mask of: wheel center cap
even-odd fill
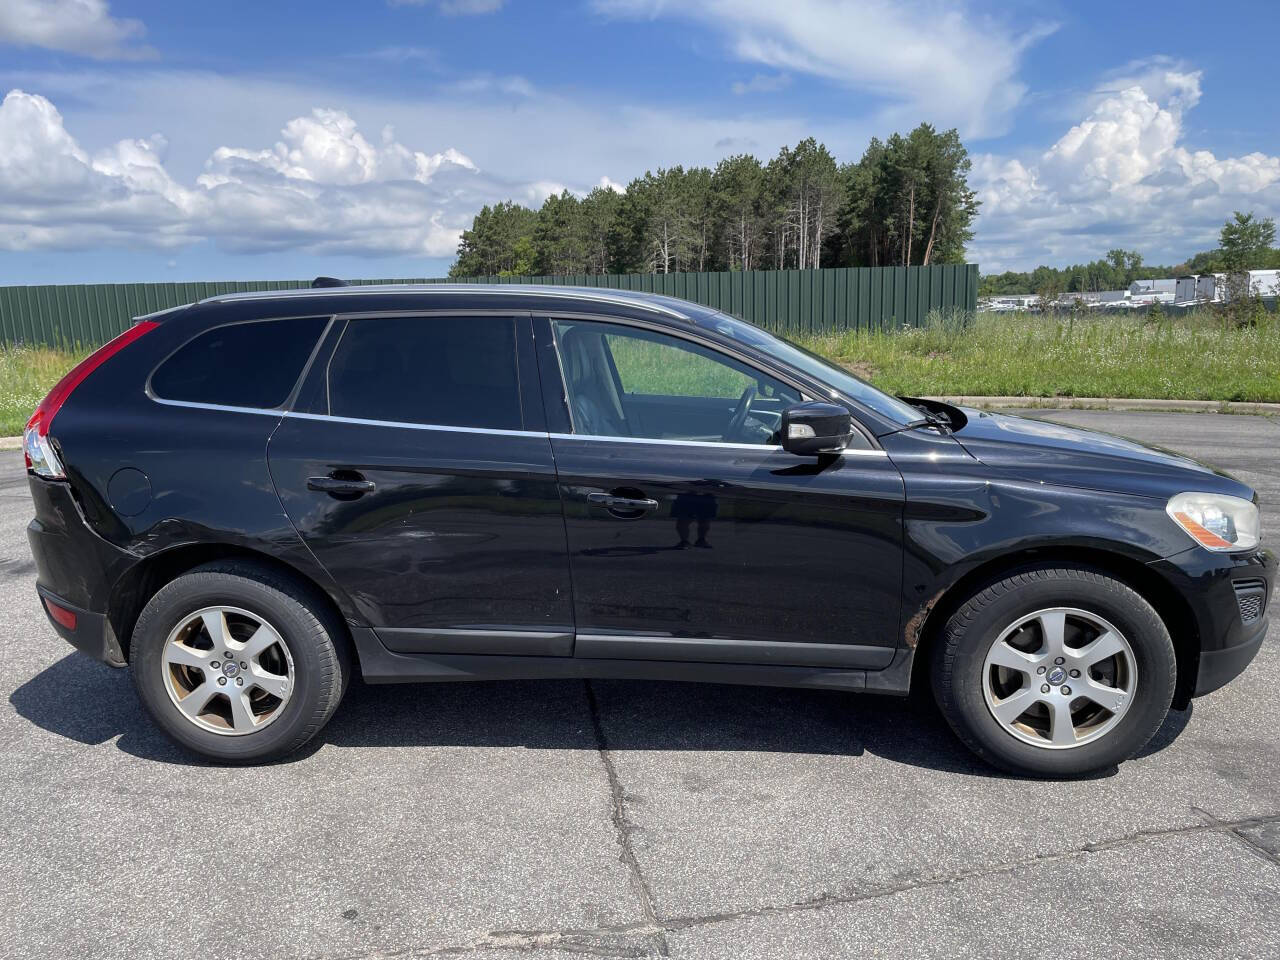
[[[1061,667],[1054,667],[1046,676],[1046,681],[1053,686],[1061,685],[1065,681],[1067,677],[1066,671]]]
[[[226,661],[223,667],[223,671],[226,676],[230,678],[237,676],[240,671],[239,665],[233,661]]]

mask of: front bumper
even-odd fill
[[[1267,632],[1269,618],[1263,617],[1259,624],[1259,628],[1254,636],[1235,646],[1215,651],[1203,651],[1200,656],[1195,686],[1192,695],[1198,697],[1214,691],[1231,681],[1246,669],[1261,648]]]
[[[1188,700],[1216,690],[1240,674],[1254,658],[1265,641],[1270,619],[1270,603],[1277,572],[1277,558],[1270,550],[1261,550],[1240,554],[1215,554],[1197,546],[1149,565],[1160,574],[1181,594],[1191,608],[1193,624],[1182,624],[1175,611],[1163,611],[1173,627],[1183,626],[1187,639],[1194,633],[1194,661],[1189,663],[1184,657],[1174,704],[1184,706]],[[1236,587],[1258,581],[1263,583],[1263,605],[1257,617],[1245,621]]]

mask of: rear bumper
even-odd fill
[[[115,637],[108,625],[104,615],[80,608],[37,584],[37,591],[45,614],[56,633],[79,651],[112,666],[121,667],[126,665],[125,658]],[[54,614],[59,609],[74,616],[74,627],[67,623],[65,615],[61,621]]]
[[[36,516],[28,525],[27,532],[37,575],[37,590],[44,611],[56,633],[79,651],[114,666],[124,666],[125,658],[106,615],[109,608],[110,585],[134,562],[134,558],[100,538],[85,523],[66,483],[31,477],[30,485]],[[51,602],[74,617],[74,627],[69,626],[69,618],[64,615],[61,623],[50,608]]]

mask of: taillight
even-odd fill
[[[77,625],[77,616],[75,612],[64,607],[46,597],[42,597],[43,601],[50,616],[54,621],[69,630],[75,630]]]
[[[65,472],[49,438],[49,431],[55,417],[73,391],[95,370],[109,358],[158,325],[155,321],[140,321],[83,360],[62,377],[38,406],[24,429],[24,455],[27,468],[38,475],[52,479],[61,479]]]

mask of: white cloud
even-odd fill
[[[393,7],[402,6],[435,6],[444,14],[454,16],[479,15],[491,13],[498,11],[505,5],[505,0],[388,0],[388,4]]]
[[[671,17],[697,20],[725,37],[732,54],[740,60],[798,74],[814,75],[878,96],[893,104],[885,119],[927,120],[943,126],[956,126],[969,138],[1005,132],[1027,89],[1017,78],[1024,51],[1054,29],[1046,24],[1019,30],[1001,22],[971,14],[961,2],[940,5],[932,0],[874,0],[870,3],[851,0],[714,0],[697,3],[668,0],[593,0],[594,9],[607,15],[637,18]]]
[[[48,100],[13,90],[0,105],[0,140],[7,148],[0,152],[0,248],[19,249],[76,245],[106,244],[144,235],[151,246],[170,246],[187,238],[182,224],[197,208],[198,196],[171,181],[158,158],[164,147],[163,139],[125,140],[90,155],[64,129],[61,116]]]
[[[872,128],[860,118],[811,116],[797,110],[771,114],[695,104],[658,108],[620,100],[605,90],[571,96],[531,87],[523,97],[496,90],[494,77],[443,76],[429,85],[379,94],[314,78],[222,74],[144,67],[0,73],[0,93],[10,86],[40,92],[57,120],[56,131],[85,156],[113,149],[121,135],[163,131],[168,141],[152,147],[158,166],[172,184],[159,198],[181,191],[202,206],[193,213],[171,212],[160,219],[165,230],[74,228],[89,195],[73,188],[54,191],[67,210],[58,230],[36,231],[45,214],[34,199],[20,211],[0,204],[0,246],[78,250],[96,245],[124,249],[211,239],[219,249],[320,249],[323,244],[344,243],[351,252],[417,254],[426,246],[446,257],[453,254],[453,239],[482,205],[510,198],[535,206],[566,187],[581,196],[600,183],[616,188],[648,169],[681,164],[713,165],[733,148],[771,155],[783,144],[816,135],[840,157],[859,157]],[[378,204],[391,203],[413,221],[403,230],[380,226]],[[37,183],[43,183],[47,152],[22,168]],[[368,206],[375,207],[372,225],[362,227],[355,214]],[[242,197],[243,209],[211,201],[216,197]],[[601,136],[601,116],[610,117],[608,136]],[[430,233],[431,217],[442,228]],[[411,223],[428,225],[415,234]],[[82,162],[72,169],[86,177]]]
[[[1116,245],[1143,252],[1149,262],[1173,263],[1215,244],[1219,226],[1234,209],[1254,210],[1263,215],[1280,215],[1280,158],[1259,153],[1220,158],[1208,150],[1192,150],[1185,145],[1185,115],[1200,99],[1200,74],[1163,60],[1133,76],[1108,78],[1089,99],[1090,112],[1037,157],[976,156],[973,181],[982,203],[972,255],[987,271],[1027,268],[1038,263],[1061,264],[1095,259]]]
[[[288,179],[335,185],[352,185],[391,180],[413,180],[426,185],[442,167],[452,166],[476,172],[477,168],[471,160],[453,148],[433,154],[410,150],[398,142],[391,126],[383,127],[380,146],[370,144],[357,129],[355,121],[343,111],[315,108],[310,117],[298,117],[288,122],[282,130],[283,139],[271,149],[254,151],[220,146],[207,163],[209,172],[198,178],[199,185],[210,187],[234,180],[245,170],[272,171]]]
[[[380,98],[318,85],[186,71],[125,68],[20,75],[24,89],[39,89],[65,109],[65,118],[44,97],[11,93],[0,113],[0,248],[67,249],[185,245],[208,239],[222,249],[339,250],[353,253],[451,256],[456,235],[481,205],[509,198],[535,206],[566,187],[581,196],[598,184],[614,188],[649,169],[676,164],[712,164],[728,153],[752,149],[767,158],[782,144],[813,134],[844,160],[860,156],[872,131],[867,121],[685,107],[660,109],[610,101],[610,136],[599,135],[603,101],[540,91],[516,100],[488,91]],[[972,181],[983,202],[970,255],[988,270],[1091,260],[1115,245],[1142,250],[1149,261],[1173,263],[1216,242],[1217,229],[1234,208],[1280,216],[1280,158],[1262,153],[1230,155],[1197,149],[1186,131],[1202,79],[1184,65],[1159,61],[1121,69],[1075,101],[1079,112],[1045,148],[1001,155],[975,155]]]
[[[542,184],[514,185],[484,177],[469,158],[452,147],[435,153],[409,149],[386,126],[376,144],[365,138],[347,113],[319,108],[284,125],[279,142],[267,149],[219,147],[191,186],[184,186],[169,175],[162,161],[167,145],[163,137],[122,141],[91,154],[66,130],[61,114],[47,98],[14,89],[0,104],[0,139],[9,149],[0,152],[0,249],[75,249],[95,246],[176,247],[210,238],[229,251],[290,250],[445,257],[454,253],[459,233],[479,206],[517,190],[540,202],[550,188]]]
[[[668,108],[638,105],[603,90],[569,95],[536,88],[532,97],[514,98],[490,92],[461,93],[457,86],[468,78],[443,79],[439,86],[378,94],[326,84],[323,79],[294,82],[276,78],[148,69],[0,73],[0,81],[43,93],[60,106],[82,145],[114,143],[121,131],[162,130],[170,136],[165,165],[182,183],[195,180],[218,145],[269,147],[279,139],[282,119],[309,115],[315,104],[332,106],[359,120],[369,142],[383,125],[391,122],[401,143],[454,144],[492,178],[522,184],[540,180],[562,182],[576,191],[595,186],[604,170],[617,182],[626,182],[650,169],[675,165],[713,165],[729,152],[758,151],[765,158],[809,135],[819,138],[840,158],[858,158],[875,128],[862,117],[810,115],[801,110],[761,114],[743,106],[687,104]],[[602,135],[602,117],[609,117],[607,135]],[[192,114],[191,103],[201,103],[199,115]]]
[[[1194,106],[1200,98],[1199,74],[1185,63],[1165,55],[1155,55],[1131,61],[1105,72],[1086,98],[1085,104],[1091,110],[1108,97],[1135,86],[1140,87],[1154,100],[1175,109],[1184,110]]]
[[[790,76],[786,74],[767,75],[763,74],[754,74],[750,80],[734,82],[731,86],[732,92],[736,95],[743,95],[753,93],[767,93],[776,92],[786,88],[791,82]]]
[[[154,50],[139,43],[146,30],[140,20],[111,17],[107,0],[5,0],[0,6],[0,43],[25,47],[36,47],[73,53],[97,59],[136,59],[154,56]]]

